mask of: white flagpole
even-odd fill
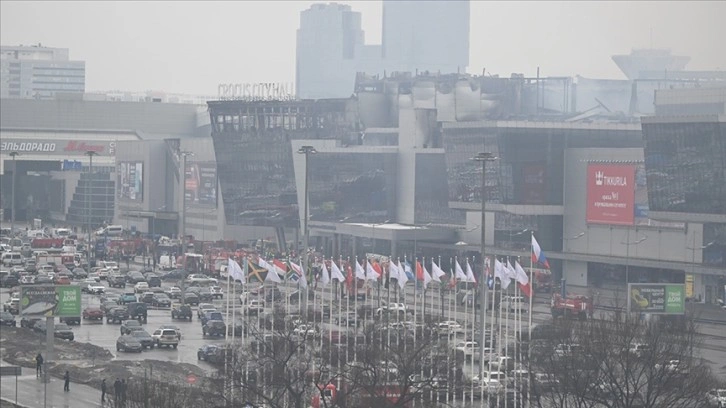
[[[532,242],[534,239],[534,231],[531,231],[530,248],[530,280],[529,278],[530,292],[528,314],[528,341],[531,342],[532,328],[532,324],[533,298],[535,295],[535,287],[534,283],[533,274],[534,263],[532,260],[534,252]],[[532,391],[531,381],[528,381],[528,386],[527,395],[528,405],[532,406],[531,405],[531,389]],[[531,347],[528,351],[528,361],[531,361]],[[530,364],[528,364],[529,369]]]
[[[329,282],[330,288],[329,311],[329,344],[328,346],[329,350],[329,354],[330,370],[332,373],[332,344],[333,316],[333,292],[337,289],[338,279],[333,280],[329,269],[329,275],[330,277]],[[338,336],[340,339],[340,330],[338,330]],[[325,260],[323,257],[323,263],[325,266]],[[331,262],[333,258],[331,254]],[[332,283],[335,281],[337,283]]]
[[[495,308],[497,291],[496,288],[496,272],[493,279],[492,300],[490,322],[490,349],[489,358],[487,364],[485,368],[487,373],[491,370],[489,364],[493,357],[494,344],[494,340],[496,340],[495,331]],[[496,256],[491,257],[492,262],[490,267],[496,269]],[[487,392],[487,404],[489,404],[491,400],[491,394]],[[495,346],[499,347],[499,342],[497,341]],[[501,293],[501,287],[500,290]]]
[[[227,293],[226,310],[225,317],[229,322],[229,306],[230,298],[229,294],[230,282],[230,276],[231,274],[229,258],[228,257],[227,278]],[[229,377],[228,372],[228,360],[229,359],[225,358],[225,385],[224,390],[225,388],[225,394],[227,394],[227,398],[229,398],[228,389],[229,385],[228,381]],[[225,330],[225,348],[229,348],[228,337],[228,330]]]
[[[350,301],[349,303],[350,293],[350,287],[346,287],[346,311],[345,309],[346,315],[346,345],[345,349],[346,353],[346,363],[344,364],[349,364],[350,361],[349,356],[349,340],[350,328],[349,315],[350,317],[349,311]],[[340,255],[340,264],[346,272],[346,281],[347,279],[347,271],[343,263],[342,255]],[[354,323],[357,327],[357,313],[355,316]],[[349,262],[350,257],[347,261]]]
[[[354,342],[354,360],[357,361],[357,345],[358,329],[357,325],[358,311],[358,305],[357,307],[358,299],[358,280],[357,271],[354,275],[353,284],[354,282],[354,311],[356,314],[356,322]],[[355,268],[357,268],[358,261],[357,256],[353,259],[356,264]]]
[[[234,298],[236,297],[236,287],[235,280],[232,280],[232,286],[233,292],[231,301],[232,305],[232,346],[235,347],[235,334],[236,314],[236,310],[234,302]],[[234,406],[235,395],[234,392],[234,376],[233,374],[230,380],[231,390],[231,394],[232,406]],[[228,285],[227,296],[227,302],[229,306],[230,300],[229,291],[229,287]],[[226,354],[225,356],[225,362],[227,361]],[[229,279],[229,273],[228,275],[228,281]]]
[[[500,357],[502,350],[502,337],[503,333],[502,326],[502,305],[501,300],[499,304],[499,309],[497,314],[498,328],[498,348],[500,352]],[[497,392],[497,406],[500,406],[500,396]],[[500,300],[504,295],[504,290],[500,288]],[[506,344],[504,349],[506,354]]]

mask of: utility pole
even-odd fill
[[[181,248],[181,252],[180,256],[183,256],[186,252],[186,231],[185,233],[186,225],[186,197],[185,193],[186,187],[186,165],[188,156],[194,157],[194,153],[187,151],[181,151],[180,153],[182,157],[181,184],[181,196],[182,200],[181,207]]]
[[[305,155],[304,174],[305,174],[304,195],[304,216],[303,231],[304,235],[303,250],[303,274],[307,274],[309,268],[308,261],[309,229],[308,225],[309,215],[309,198],[308,196],[309,192],[308,188],[309,182],[309,168],[308,163],[310,154],[316,154],[317,150],[312,146],[302,146],[297,153]],[[303,292],[301,289],[301,293],[304,297],[304,304],[307,308],[307,288]],[[304,279],[307,279],[306,275]]]
[[[11,194],[12,198],[11,205],[11,237],[14,232],[14,227],[16,216],[16,210],[15,206],[16,198],[16,191],[15,187],[16,183],[16,175],[17,171],[16,162],[16,156],[20,155],[20,153],[16,151],[8,153],[12,157],[13,167],[13,172]]]
[[[92,253],[93,253],[92,248],[91,233],[92,235],[92,203],[91,194],[93,190],[93,157],[98,154],[97,152],[88,150],[83,154],[89,157],[89,171],[87,185],[86,197],[88,205],[87,206],[87,228],[88,232],[87,253],[88,270],[90,274],[90,269],[92,265],[91,261]]]

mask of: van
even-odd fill
[[[2,265],[9,266],[18,266],[23,265],[24,260],[21,254],[17,252],[6,252],[2,254],[1,261]]]
[[[66,238],[70,236],[71,234],[71,230],[66,228],[56,228],[54,232],[55,237],[60,238]]]
[[[96,235],[111,236],[119,236],[123,234],[123,226],[121,225],[110,225],[96,231]]]

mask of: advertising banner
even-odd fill
[[[217,171],[215,162],[194,162],[186,164],[185,179],[185,200],[187,204],[209,206],[217,207]]]
[[[685,314],[685,300],[686,296],[684,284],[634,284],[632,283],[628,285],[628,310],[634,312],[657,314]]]
[[[586,218],[588,223],[593,223],[619,225],[633,225],[635,212],[634,206],[635,192],[635,166],[630,165],[589,164],[587,170],[587,203]]]
[[[116,142],[107,140],[89,140],[81,141],[70,139],[36,139],[32,140],[26,139],[4,138],[0,143],[0,151],[4,154],[14,151],[21,153],[51,155],[55,155],[67,157],[71,155],[83,156],[87,151],[92,151],[99,155],[106,156],[111,156],[115,154]]]
[[[143,201],[143,162],[122,162],[118,164],[117,173],[117,194],[118,198],[134,201]]]
[[[81,291],[79,286],[71,285],[44,285],[42,286],[21,286],[20,301],[20,315],[29,316],[62,317],[77,317],[81,315]]]

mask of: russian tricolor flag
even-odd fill
[[[544,253],[541,249],[534,235],[532,235],[532,252],[531,256],[533,265],[536,263],[542,265],[549,270],[550,267],[548,261]]]

